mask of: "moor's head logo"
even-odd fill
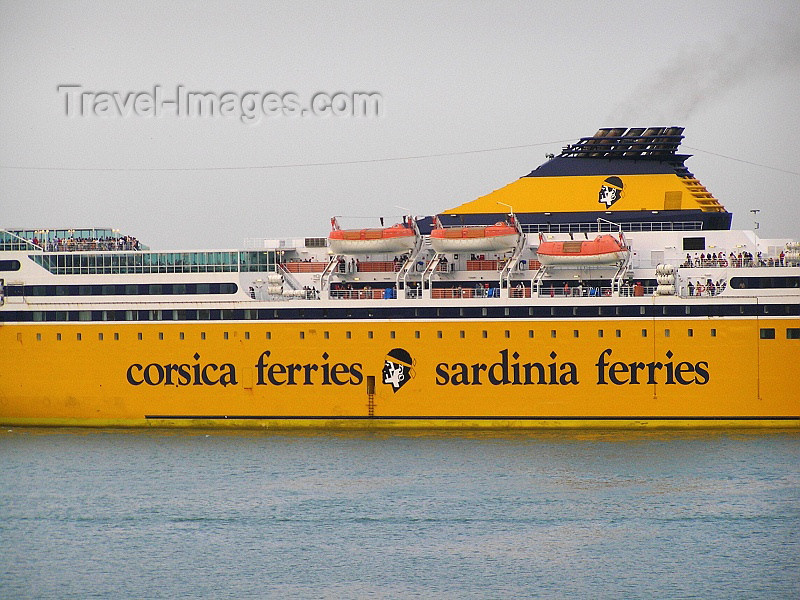
[[[405,350],[401,348],[394,348],[387,354],[382,372],[382,380],[384,384],[391,385],[395,393],[414,376],[413,366],[414,362],[409,353]]]
[[[611,176],[604,181],[599,193],[599,203],[605,204],[607,208],[609,208],[622,197],[623,183],[619,177]]]

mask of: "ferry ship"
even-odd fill
[[[800,427],[800,295],[800,245],[791,239],[761,239],[752,231],[731,230],[731,214],[684,166],[689,156],[677,152],[684,133],[681,127],[607,128],[570,145],[525,176],[485,196],[429,217],[404,216],[396,225],[347,229],[334,218],[328,235],[298,239],[251,241],[240,250],[159,252],[112,228],[0,229],[0,423],[5,426],[332,428]]]

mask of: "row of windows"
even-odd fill
[[[39,249],[36,246],[24,239],[16,235],[4,230],[0,230],[0,251],[33,250]]]
[[[760,339],[776,339],[776,328],[761,328],[759,332]],[[785,328],[786,339],[800,339],[800,328]],[[694,329],[689,327],[686,331],[686,337],[694,337]],[[717,329],[712,327],[709,331],[709,337],[717,337]],[[605,338],[605,330],[597,329],[597,338]],[[528,330],[527,337],[531,339],[535,339],[535,330]],[[231,339],[230,332],[224,331],[222,337],[225,341]],[[622,330],[614,329],[614,337],[622,338]],[[504,330],[503,338],[511,339],[511,330]],[[549,338],[558,338],[557,330],[550,330]],[[580,330],[572,330],[572,338],[580,338]],[[160,332],[156,335],[158,340],[162,341],[166,338],[164,332]],[[480,337],[485,339],[489,337],[489,332],[482,329]],[[106,338],[104,332],[98,332],[98,341],[102,341]],[[178,340],[186,340],[185,332],[178,332]],[[206,332],[199,332],[199,340],[207,340]],[[444,339],[443,331],[439,330],[435,333],[438,339]],[[75,334],[77,341],[83,341],[83,333],[79,332]],[[117,341],[121,338],[119,332],[113,332],[113,340]],[[467,337],[466,332],[462,329],[459,333],[459,338],[463,339]],[[242,334],[246,340],[251,339],[250,331],[246,331]],[[641,337],[648,337],[648,329],[641,329]],[[671,337],[671,329],[664,329],[664,337]],[[306,331],[299,331],[299,339],[306,339]],[[330,331],[323,331],[323,339],[330,339]],[[345,339],[352,339],[352,331],[345,331]],[[367,331],[367,339],[374,339],[374,331]],[[396,331],[389,331],[389,339],[396,339]],[[137,332],[137,340],[142,341],[145,337],[142,332]],[[63,338],[62,333],[55,333],[55,339],[60,342]],[[421,338],[421,332],[418,330],[413,333],[416,340]],[[42,341],[43,333],[36,333],[36,341]],[[272,340],[272,332],[266,332],[265,339]]]
[[[184,284],[120,284],[98,285],[35,285],[5,286],[5,296],[35,296],[39,297],[58,296],[139,295],[175,295],[198,294],[235,294],[238,290],[238,285],[234,283],[188,283]]]
[[[791,276],[783,277],[779,276],[769,277],[732,277],[730,281],[730,287],[734,289],[747,289],[800,288],[800,277],[796,276]]]
[[[219,272],[260,272],[275,271],[275,251],[231,251],[229,252],[129,252],[34,254],[29,256],[32,260],[52,273],[61,275],[84,274],[178,273]]]
[[[764,304],[732,305],[655,306],[651,305],[619,306],[532,306],[494,307],[438,307],[432,306],[376,308],[351,307],[258,309],[134,310],[74,311],[0,311],[0,322],[61,321],[146,321],[245,320],[319,320],[422,319],[483,318],[547,318],[646,317],[719,316],[800,316],[800,304]]]

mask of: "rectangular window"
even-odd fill
[[[578,338],[579,336],[579,330],[573,330],[573,334],[574,338]]]
[[[99,341],[103,341],[103,333],[101,332],[102,333],[98,333],[98,339]]]
[[[373,331],[368,331],[367,334],[368,339],[373,339]]]
[[[465,338],[465,331],[461,330],[459,333],[461,339]]]
[[[775,329],[773,328],[761,328],[760,331],[760,339],[775,339]]]
[[[615,329],[615,337],[620,338],[621,338],[621,330],[617,329],[616,331]]]
[[[604,336],[604,331],[601,329],[599,329],[597,333],[598,333],[598,338],[603,338]]]
[[[646,329],[642,329],[641,332],[642,337],[647,337],[647,331]]]
[[[786,338],[789,339],[800,339],[800,328],[787,328],[786,331]]]
[[[716,337],[717,333],[717,330],[714,328],[713,327],[710,331],[710,332],[711,337]]]
[[[206,338],[206,334],[205,332],[201,332],[200,337],[201,340],[205,340]]]
[[[42,337],[42,335],[41,333],[37,333],[36,335],[36,339],[37,341],[41,341]],[[787,335],[788,337],[788,332]]]
[[[271,332],[267,331],[266,334],[266,339],[269,340],[271,339]]]
[[[62,335],[61,333],[57,333],[56,335],[56,339],[57,341],[61,341],[62,339]]]
[[[324,331],[324,339],[329,339],[330,336],[329,331]]]
[[[179,334],[179,338],[180,340],[184,340],[185,339],[185,335],[184,332],[180,332]]]
[[[244,338],[247,340],[251,339],[250,338],[250,333],[251,332],[248,331],[244,332]]]
[[[300,339],[304,339],[305,337],[305,333],[304,331],[300,331],[299,333],[299,337]]]
[[[114,335],[114,339],[115,341],[119,341],[119,333],[115,332]]]
[[[437,331],[437,338],[442,338],[442,331],[438,330],[440,331]]]
[[[533,330],[529,330],[528,335],[529,333],[529,338],[534,338],[534,332]]]
[[[420,337],[420,331],[415,331],[415,338],[419,339]]]
[[[666,338],[670,337],[670,331],[669,329],[665,329],[664,332],[664,337]]]
[[[683,251],[696,251],[705,250],[705,237],[688,237],[683,239]]]
[[[164,333],[163,332],[159,332],[158,337],[159,340],[163,341],[164,337]]]
[[[556,334],[556,330],[551,330],[551,338],[556,338],[557,332]]]
[[[510,332],[509,330],[505,330],[504,334],[505,336],[505,338],[510,338]]]
[[[482,332],[482,338],[488,338],[488,331],[484,330]]]
[[[390,331],[390,339],[395,339],[396,336],[396,332],[394,331]]]
[[[346,339],[351,339],[351,333],[350,331],[346,331],[346,336],[345,334]]]
[[[139,341],[141,341],[143,339],[143,335],[140,331],[137,335]]]
[[[693,330],[694,329],[690,328],[688,329],[687,330],[687,336],[689,337],[693,337]]]

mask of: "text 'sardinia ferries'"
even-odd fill
[[[246,250],[163,252],[150,250],[133,237],[108,228],[0,229],[0,423],[5,426],[26,425],[248,427],[800,427],[800,398],[793,386],[800,376],[800,245],[789,239],[761,239],[752,231],[730,230],[731,215],[685,167],[686,155],[678,154],[682,128],[605,129],[566,148],[527,175],[487,195],[431,217],[397,219],[398,225],[343,230],[335,219],[328,236],[250,242]]]

